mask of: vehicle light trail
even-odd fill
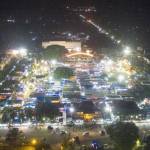
[[[99,33],[103,34],[107,37],[109,38],[115,43],[119,45],[123,46],[121,40],[120,39],[116,39],[115,36],[108,32],[98,25],[91,20],[86,18],[85,16],[80,14],[81,15],[79,15],[81,19],[82,17],[82,20],[86,21],[88,23],[98,30]]]

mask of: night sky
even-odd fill
[[[147,51],[150,49],[150,16],[150,1],[148,0],[1,0],[0,5],[0,12],[2,13],[9,12],[13,12],[17,10],[20,11],[24,10],[29,11],[32,13],[38,13],[42,11],[43,11],[48,14],[52,12],[53,11],[59,15],[59,11],[63,12],[63,8],[68,5],[73,6],[71,7],[82,6],[95,6],[97,10],[97,12],[95,15],[95,21],[101,25],[108,30],[109,30],[116,35],[130,44],[133,45],[144,47]]]

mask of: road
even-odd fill
[[[67,131],[68,134],[69,132],[70,137],[80,136],[79,137],[81,141],[81,144],[90,144],[92,140],[97,139],[101,141],[102,141],[102,143],[106,144],[106,143],[111,145],[111,142],[108,136],[101,136],[99,132],[100,132],[101,128],[68,128],[61,126],[60,127],[60,131],[64,131],[63,130]],[[36,127],[31,128],[21,127],[20,130],[22,130],[27,138],[28,139],[30,140],[34,138],[34,139],[41,140],[44,138],[46,139],[48,143],[52,146],[57,146],[59,147],[62,141],[64,136],[57,132],[48,131],[46,127],[44,128],[34,128]],[[144,122],[146,121],[138,122],[136,120],[135,124],[140,128],[140,133],[143,134],[149,134],[150,132],[150,122]],[[8,131],[8,128],[2,128],[1,127],[0,132],[1,137],[5,137]],[[32,150],[35,148],[31,147],[23,147],[25,148],[21,148],[21,150]],[[83,135],[84,131],[85,132],[87,131],[89,132],[89,136],[85,137]]]
[[[30,140],[34,138],[35,139],[42,140],[44,137],[50,145],[57,145],[61,143],[63,139],[64,136],[62,134],[61,136],[59,132],[52,132],[47,130],[47,128],[35,129],[37,128],[21,128],[21,129],[24,133],[27,138],[28,139]],[[72,137],[79,136],[80,139],[82,144],[90,143],[93,139],[100,139],[102,141],[106,141],[108,140],[108,136],[104,137],[100,136],[100,132],[99,134],[100,128],[93,128],[91,129],[90,127],[90,132],[88,128],[87,129],[83,128],[65,128],[61,127],[63,128],[59,130],[63,130],[67,131],[68,134]],[[4,128],[6,129],[0,129],[0,133],[1,137],[5,137],[8,131],[8,129]],[[87,131],[89,131],[89,136],[87,137],[83,137],[83,133]]]

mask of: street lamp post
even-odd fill
[[[72,107],[70,107],[71,119],[74,120],[72,118],[73,114],[75,111],[76,110]]]

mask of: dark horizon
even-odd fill
[[[70,0],[43,0],[45,1],[39,0],[20,0],[22,1],[16,0],[11,1],[7,0],[2,0],[0,3],[0,9],[1,19],[4,16],[16,15],[20,17],[20,21],[21,20],[26,17],[31,16],[37,15],[50,16],[56,17],[56,18],[62,15],[66,15],[66,9],[65,11],[66,6],[74,7],[81,6],[95,6],[97,10],[97,11],[94,18],[96,23],[100,24],[103,27],[113,33],[120,38],[124,40],[132,46],[134,47],[140,46],[149,51],[150,47],[149,38],[150,40],[150,28],[149,26],[150,22],[149,18],[150,10],[150,2],[146,0],[145,1],[139,0],[127,0],[123,1],[119,0],[113,1],[115,0],[80,0],[76,1]]]

